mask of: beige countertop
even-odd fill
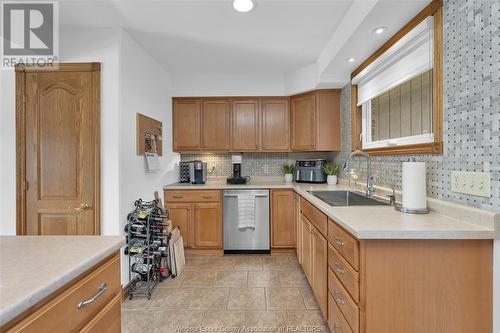
[[[125,245],[124,236],[0,236],[0,326],[6,323],[39,302]]]
[[[492,239],[499,238],[500,220],[500,214],[485,211],[456,204],[446,203],[435,199],[428,203],[431,208],[431,213],[421,215],[401,213],[390,206],[365,206],[337,207],[331,206],[308,192],[320,190],[344,190],[348,187],[341,185],[311,184],[297,183],[287,184],[282,180],[274,179],[259,179],[244,185],[228,185],[222,180],[209,180],[206,184],[200,185],[185,183],[178,183],[165,186],[164,190],[211,189],[254,189],[259,188],[269,189],[288,188],[293,189],[299,194],[357,238],[362,239]],[[444,215],[443,211],[451,212],[455,215]],[[475,217],[465,220],[458,216]]]

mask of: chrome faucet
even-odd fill
[[[349,167],[351,160],[354,156],[361,156],[366,157],[367,163],[367,177],[365,193],[366,193],[366,197],[372,197],[372,196],[375,191],[373,184],[373,178],[371,174],[371,159],[369,154],[363,151],[359,150],[354,150],[356,151],[351,152],[349,156],[343,165],[343,171],[347,173],[349,171]]]

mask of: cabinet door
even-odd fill
[[[178,227],[183,238],[184,246],[187,247],[192,247],[193,245],[192,237],[193,219],[193,205],[191,204],[175,203],[177,204],[168,204],[170,219],[172,222],[172,228]]]
[[[311,231],[310,231],[312,227],[309,221],[301,214],[301,234],[302,256],[302,266],[306,276],[308,280],[312,286],[312,278],[311,274],[312,268],[312,246]]]
[[[287,190],[272,190],[272,205],[271,209],[272,217],[271,223],[272,227],[272,242],[271,246],[274,248],[293,248],[294,246],[295,231],[294,226],[294,192]]]
[[[316,228],[312,227],[312,284],[315,295],[322,313],[325,318],[327,317],[328,287],[328,280],[327,271],[328,267],[327,256],[328,256],[327,251],[328,245],[327,241]]]
[[[259,104],[258,100],[234,100],[232,106],[232,149],[238,151],[255,151],[259,149]]]
[[[290,112],[288,99],[263,99],[261,105],[261,150],[268,151],[285,151],[289,150],[290,126],[289,114]]]
[[[201,104],[200,100],[173,100],[173,147],[174,151],[195,151],[201,149]]]
[[[316,101],[314,93],[311,93],[291,98],[291,134],[292,139],[291,146],[291,150],[314,150],[316,147],[316,135],[317,131],[316,126]]]
[[[230,104],[229,100],[223,99],[210,99],[206,100],[203,100],[202,107],[202,150],[211,150],[220,151],[229,149],[230,135]]]
[[[298,194],[294,193],[294,227],[296,228],[296,232],[295,236],[296,244],[295,243],[296,248],[296,252],[299,263],[302,264],[302,231],[300,219],[300,197]]]
[[[221,203],[199,203],[194,205],[194,247],[213,248],[222,248],[222,228],[221,207]]]

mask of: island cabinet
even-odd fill
[[[0,328],[0,331],[9,333],[20,332],[98,332],[119,333],[121,329],[121,303],[122,293],[120,278],[120,257],[118,251],[111,256],[68,283],[46,299],[20,315]]]
[[[319,90],[293,96],[290,97],[291,135],[291,150],[296,151],[340,151],[340,90],[330,89],[326,90]]]
[[[178,227],[183,238],[185,248],[196,250],[201,254],[206,250],[219,250],[215,253],[220,254],[222,249],[222,214],[221,191],[217,190],[164,190],[165,205],[169,210],[170,218],[173,228]],[[209,251],[206,253],[214,253]]]
[[[271,190],[271,248],[284,248],[293,249],[295,246],[295,227],[294,220],[295,222],[294,209],[294,194],[293,190]]]
[[[365,333],[396,332],[414,333],[429,332],[492,332],[493,245],[492,240],[405,239],[358,239],[305,199],[301,197],[297,249],[298,257],[323,314],[332,332]]]

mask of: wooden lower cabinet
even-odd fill
[[[199,248],[222,248],[222,224],[221,203],[198,203],[194,205],[194,247]]]
[[[172,229],[178,227],[184,242],[184,247],[190,248],[194,246],[193,235],[192,237],[193,227],[193,208],[192,204],[175,203],[175,204],[168,204],[169,212],[169,216],[172,223]]]
[[[301,216],[300,209],[300,196],[296,193],[294,193],[294,224],[296,232],[295,233],[296,254],[299,263],[302,264],[302,227],[300,217]]]
[[[328,248],[327,241],[316,228],[312,227],[312,276],[312,288],[318,302],[321,311],[325,318],[327,317],[327,295],[328,291],[327,274],[328,265],[327,260],[327,250]]]
[[[312,239],[311,230],[312,226],[305,216],[301,215],[300,221],[301,229],[300,234],[301,232],[301,245],[302,263],[302,267],[306,276],[308,281],[312,281]]]
[[[100,332],[119,333],[121,328],[121,304],[120,255],[116,253],[95,266],[54,293],[54,296],[33,307],[34,311],[22,314],[13,322],[0,327],[0,331],[9,333],[20,332],[26,333],[33,332]],[[96,294],[105,282],[107,289],[94,301],[82,307],[77,306],[82,300],[87,300]]]
[[[323,228],[322,212],[302,199],[300,218],[297,229],[297,255],[307,278],[312,288],[322,313],[327,321],[332,333],[379,333],[384,332],[425,333],[450,333],[463,332],[492,333],[493,327],[493,240],[422,240],[414,239],[358,240],[333,220],[328,221],[328,238],[317,227]]]
[[[295,248],[295,228],[294,221],[295,217],[294,212],[294,192],[291,190],[271,190],[271,248]]]
[[[217,190],[165,190],[165,205],[169,210],[170,218],[173,228],[179,227],[184,243],[185,248],[198,249],[222,249],[222,213],[221,192]]]

